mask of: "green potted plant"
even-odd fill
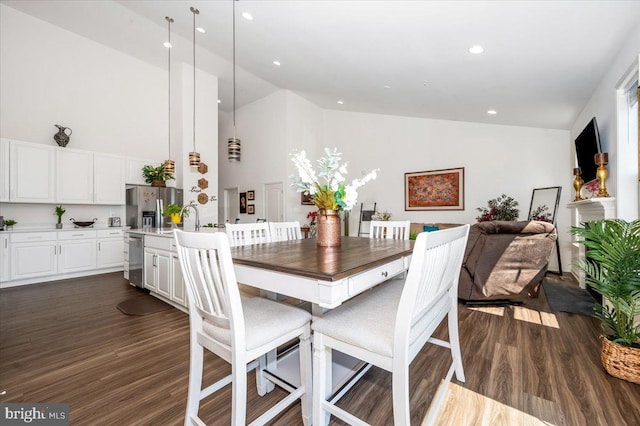
[[[172,222],[174,226],[181,223],[183,217],[188,217],[190,211],[184,210],[180,205],[176,204],[169,204],[164,207],[162,214],[165,217],[170,217]]]
[[[160,166],[155,167],[151,165],[145,165],[142,170],[143,175],[146,183],[156,187],[166,187],[165,181],[173,178],[172,173],[167,172],[163,164],[158,165]]]
[[[595,306],[596,315],[602,322],[602,327],[606,334],[602,339],[603,344],[601,358],[605,370],[613,376],[640,384],[640,300],[640,221],[636,220],[629,222],[618,219],[607,219],[589,222],[583,227],[572,227],[571,233],[581,238],[577,242],[585,246],[585,259],[579,261],[578,266],[586,275],[586,283],[604,298],[603,303]]]
[[[66,211],[61,205],[60,205],[55,208],[54,215],[58,216],[58,220],[56,225],[56,229],[62,229],[62,217]]]
[[[514,221],[518,219],[519,215],[518,202],[505,194],[500,195],[502,196],[489,200],[486,207],[476,208],[482,214],[475,219],[479,222],[497,220],[510,221]]]
[[[11,219],[8,219],[4,220],[4,225],[6,229],[12,228],[13,226],[13,225],[17,224],[17,221]]]

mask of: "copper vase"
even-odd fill
[[[341,238],[340,234],[341,230],[341,226],[339,212],[336,210],[328,210],[320,209],[317,222],[317,232],[318,246],[327,247],[336,247],[341,245]]]

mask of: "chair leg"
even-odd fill
[[[246,421],[246,410],[247,388],[247,379],[246,364],[244,359],[241,360],[236,357],[234,357],[232,365],[232,406],[231,425],[245,425]]]
[[[264,396],[268,391],[268,386],[267,388],[268,380],[264,376],[263,372],[266,368],[267,364],[267,359],[266,354],[259,357],[259,363],[256,369],[256,378],[257,392],[260,397]]]
[[[305,388],[305,392],[301,399],[301,409],[303,422],[303,426],[307,426],[311,425],[313,408],[312,397],[312,363],[311,354],[310,331],[310,325],[306,324],[304,333],[300,338],[299,352],[301,383]]]
[[[327,370],[330,366],[327,361],[327,353],[330,353],[331,349],[324,346],[322,335],[319,333],[314,333],[313,358],[313,426],[324,426],[328,424],[330,416],[322,407],[326,399],[329,395],[331,384],[326,382],[330,372]]]
[[[410,425],[409,385],[408,365],[406,364],[393,369],[392,376],[392,394],[393,406],[394,426]]]
[[[454,299],[453,306],[447,315],[448,319],[449,340],[454,369],[456,375],[456,379],[461,382],[465,382],[465,378],[459,340],[458,317],[457,303]]]
[[[192,425],[192,418],[197,417],[198,413],[202,383],[203,363],[203,347],[196,342],[192,342],[190,349],[190,367],[188,387],[188,394],[184,425]]]

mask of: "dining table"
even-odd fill
[[[409,268],[414,240],[380,239],[341,236],[340,245],[335,247],[321,247],[314,238],[233,247],[231,251],[237,282],[260,289],[273,297],[282,295],[310,303],[313,316],[321,316],[328,310],[336,308],[346,301],[371,288],[390,279],[403,276]],[[332,355],[333,365],[331,383],[333,394],[331,400],[338,400],[370,368],[366,364],[335,351]],[[296,384],[300,382],[296,348],[281,353],[269,355],[265,374],[274,379]],[[261,394],[274,388],[272,384],[260,390]]]

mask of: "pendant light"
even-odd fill
[[[238,162],[240,161],[241,153],[241,141],[236,136],[236,84],[235,80],[236,74],[236,48],[235,25],[236,18],[235,9],[235,4],[236,0],[233,0],[233,7],[232,11],[233,17],[233,26],[232,24],[233,32],[233,77],[232,75],[233,83],[233,131],[234,136],[228,139],[228,160]]]
[[[195,41],[196,27],[196,15],[199,14],[199,9],[190,6],[190,9],[193,14],[193,151],[189,153],[189,167],[197,168],[200,164],[200,154],[196,150],[196,138],[195,134],[196,129],[195,124],[196,118],[196,66],[195,57],[196,45]]]
[[[168,24],[168,40],[165,45],[168,50],[168,147],[169,159],[165,160],[164,164],[164,168],[166,172],[172,175],[176,174],[175,173],[175,162],[171,158],[171,47],[172,49],[171,40],[171,33],[170,31],[171,25],[174,21],[172,18],[167,16],[165,18]]]

